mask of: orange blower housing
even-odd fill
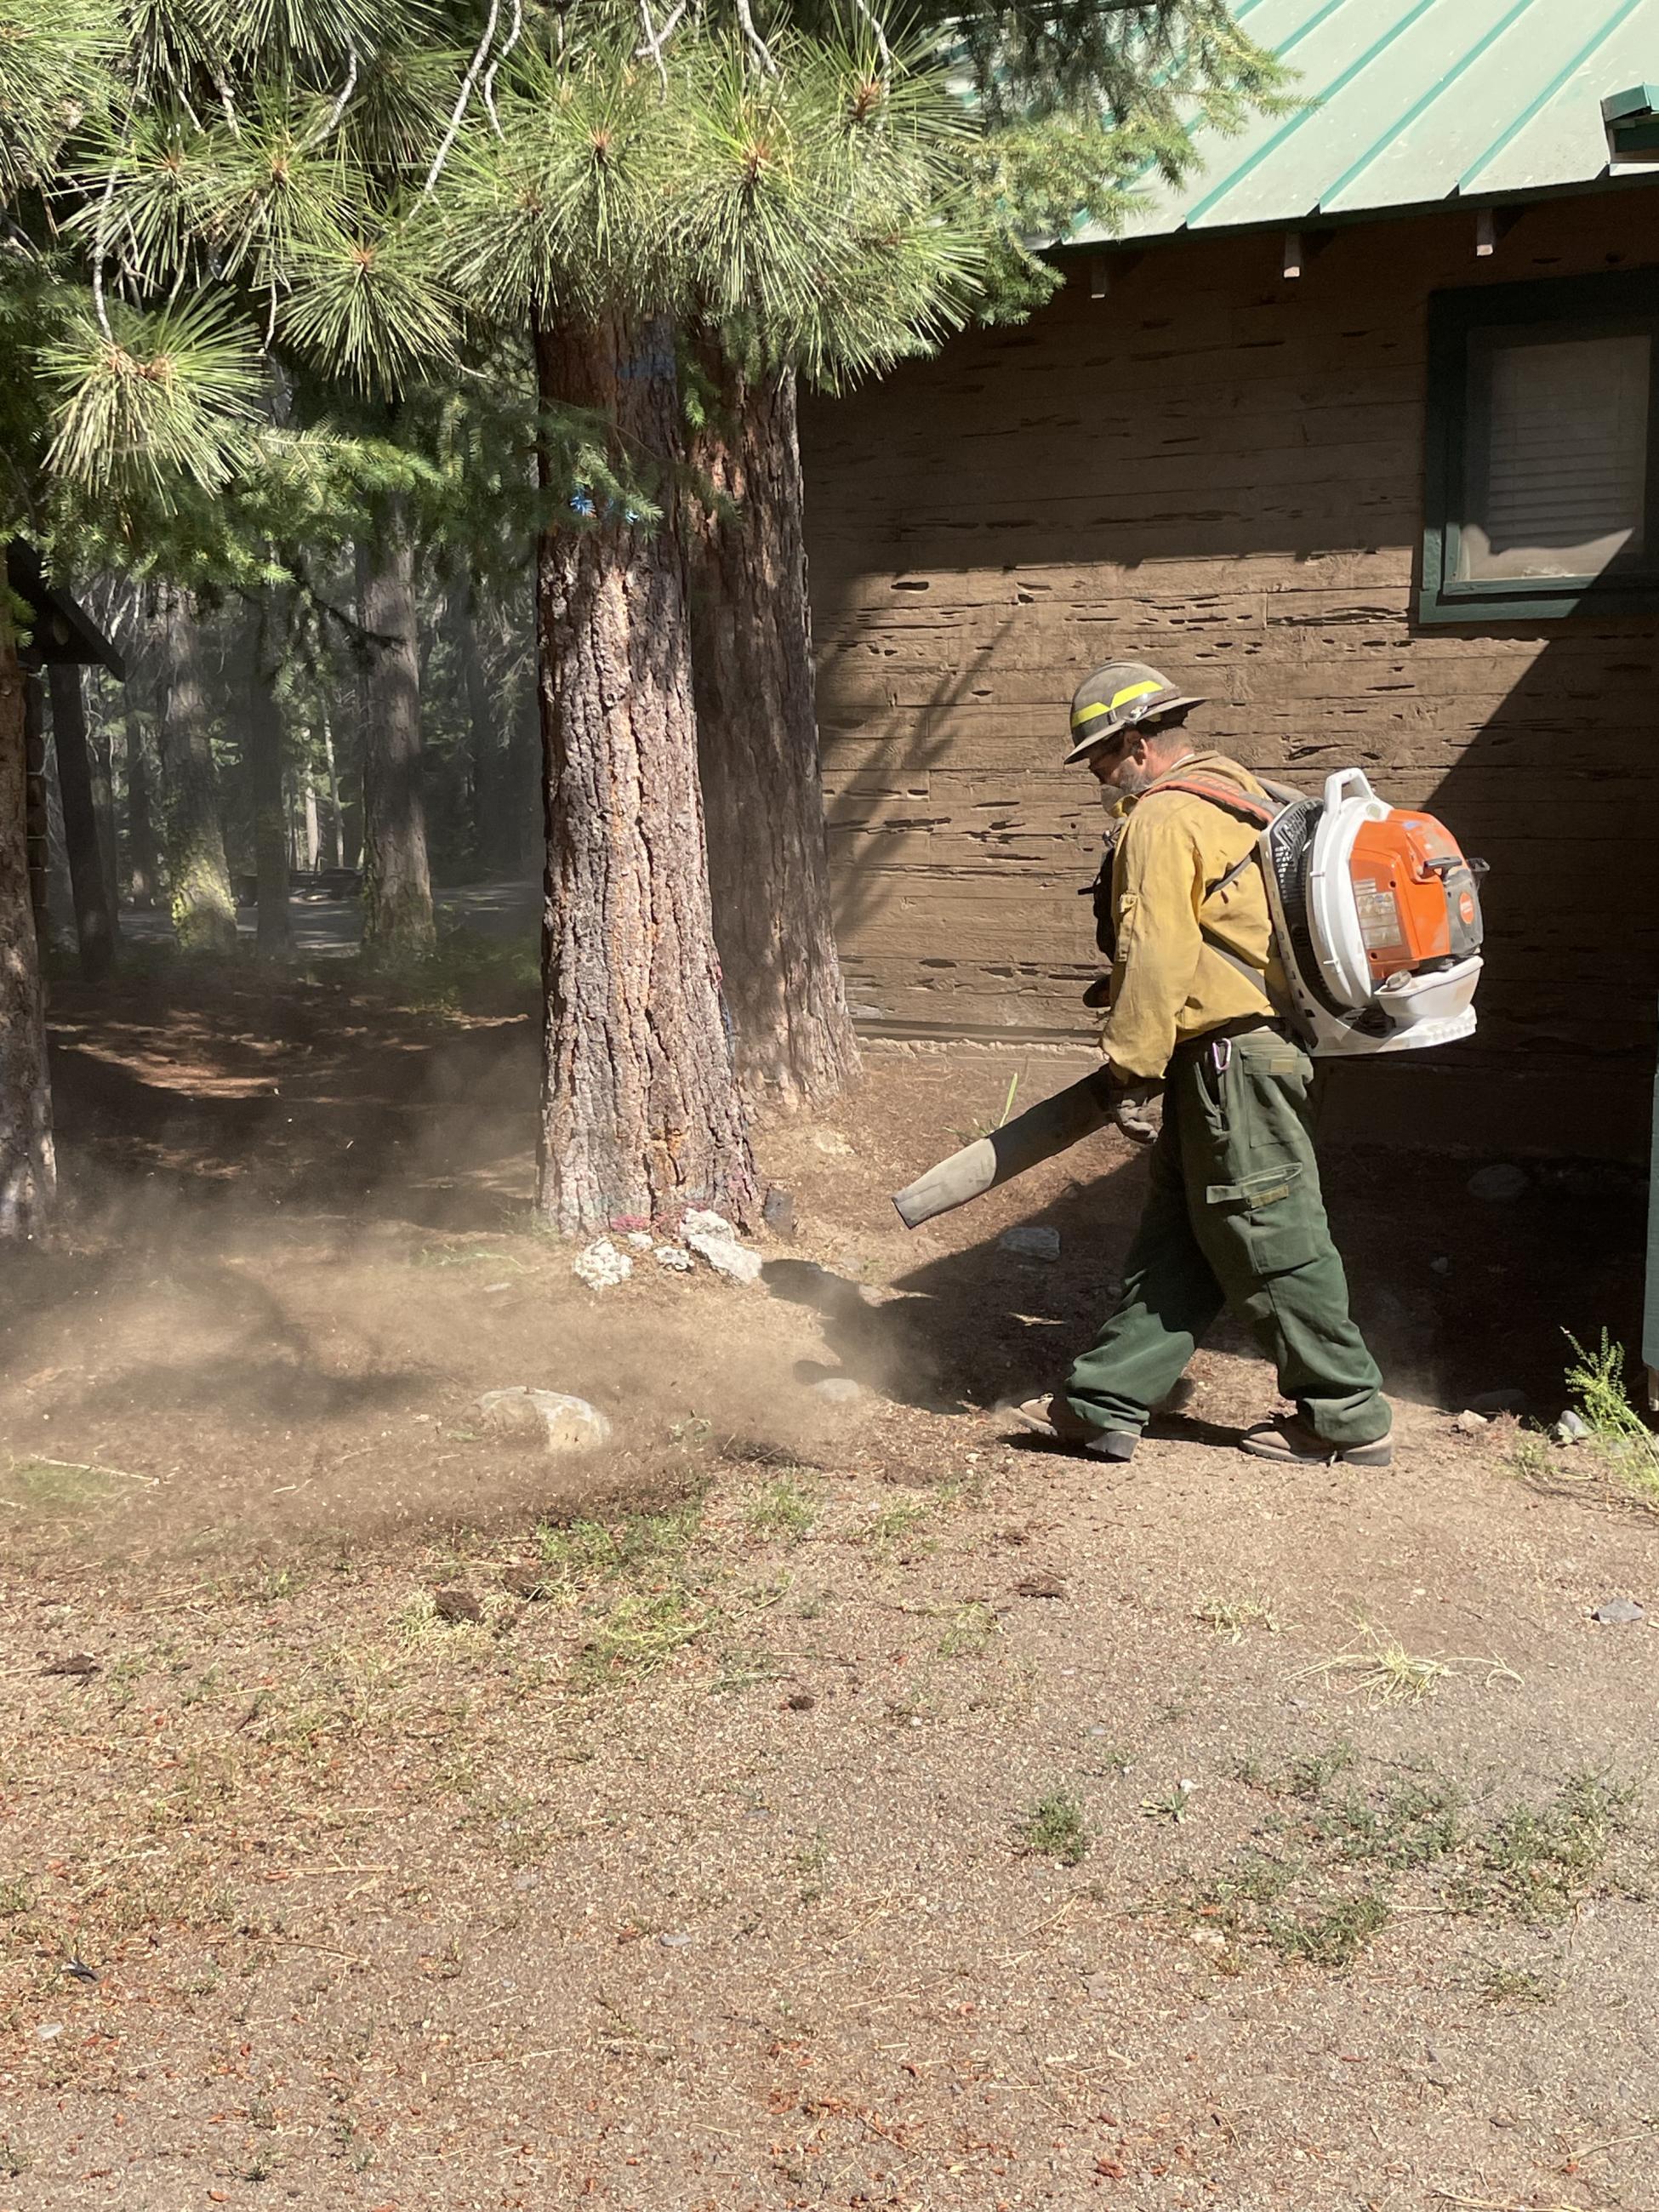
[[[1446,828],[1431,816],[1390,809],[1382,819],[1365,820],[1355,836],[1348,865],[1368,964],[1377,984],[1396,975],[1420,973],[1432,963],[1467,958],[1480,948],[1483,927],[1475,873]]]

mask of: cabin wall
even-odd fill
[[[861,1024],[879,1036],[1061,1042],[1091,1034],[1079,997],[1095,969],[1086,899],[1101,832],[1093,782],[1060,766],[1070,692],[1102,660],[1146,658],[1210,700],[1194,730],[1251,766],[1313,787],[1331,767],[1358,762],[1390,799],[1433,807],[1493,870],[1487,886],[1488,958],[1478,1038],[1447,1053],[1342,1073],[1333,1091],[1336,1127],[1384,1137],[1632,1153],[1644,1150],[1659,963],[1659,720],[1654,616],[1449,629],[1418,627],[1412,612],[1422,519],[1426,298],[1437,289],[1638,265],[1659,258],[1650,194],[1636,187],[1528,207],[1489,257],[1477,258],[1472,210],[1338,229],[1294,281],[1281,278],[1277,234],[1154,244],[1093,299],[1089,260],[1078,257],[1058,297],[1024,326],[972,333],[846,400],[813,400],[802,420],[825,784],[843,957]]]

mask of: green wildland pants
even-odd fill
[[[1193,1351],[1227,1304],[1244,1321],[1276,1364],[1280,1389],[1320,1437],[1337,1448],[1378,1441],[1392,1425],[1377,1368],[1350,1316],[1345,1269],[1328,1232],[1309,1123],[1312,1061],[1278,1030],[1265,1027],[1178,1046],[1167,1071],[1163,1131],[1151,1151],[1152,1190],[1126,1261],[1122,1297],[1093,1347],[1074,1363],[1062,1392],[1079,1417],[1097,1426],[1138,1432],[1185,1370]]]

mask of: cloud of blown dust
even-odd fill
[[[267,985],[187,983],[60,1012],[57,1099],[69,1223],[60,1244],[0,1278],[0,1522],[17,1543],[110,1553],[180,1549],[208,1556],[315,1538],[357,1540],[413,1528],[478,1525],[651,1504],[697,1483],[725,1445],[820,1458],[853,1416],[811,1393],[811,1372],[837,1370],[812,1310],[714,1277],[641,1267],[629,1282],[596,1295],[571,1275],[572,1249],[532,1229],[536,1068],[533,1024],[521,1016],[425,1024],[352,983]],[[521,1384],[585,1397],[611,1423],[611,1448],[562,1458],[487,1432],[477,1413],[482,1393]]]

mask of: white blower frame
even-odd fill
[[[1322,803],[1294,796],[1260,836],[1259,850],[1273,927],[1291,1000],[1291,1018],[1311,1057],[1353,1058],[1443,1046],[1469,1036],[1477,1026],[1473,999],[1483,962],[1477,954],[1430,973],[1403,974],[1375,986],[1349,867],[1355,841],[1365,823],[1383,821],[1394,811],[1376,796],[1363,770],[1349,768],[1327,777]],[[1318,817],[1308,836],[1308,815]]]

